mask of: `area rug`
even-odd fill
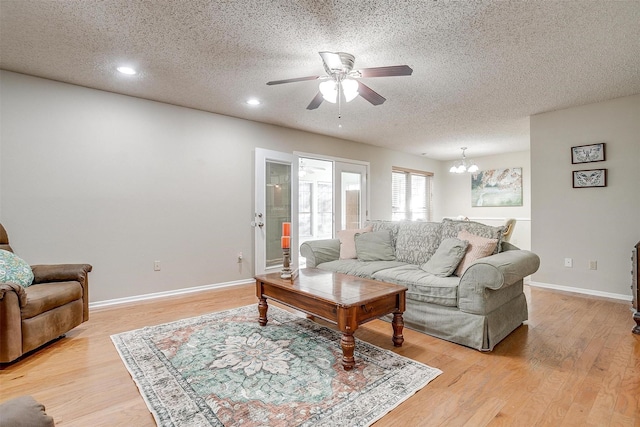
[[[344,371],[341,361],[340,333],[274,306],[269,306],[267,326],[258,325],[258,310],[255,304],[239,308],[131,331],[111,336],[114,344],[159,426],[369,426],[441,374],[439,370],[356,339],[355,364],[353,371]]]

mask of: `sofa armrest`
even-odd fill
[[[60,264],[56,265],[35,265],[31,266],[34,276],[33,284],[52,282],[73,281],[77,281],[82,284],[86,279],[88,273],[92,270],[92,266],[88,264]]]
[[[496,290],[517,282],[527,276],[536,272],[540,264],[540,260],[538,256],[530,251],[522,250],[510,250],[476,260],[465,272],[461,278],[460,286],[468,286],[476,289],[485,288]]]
[[[26,305],[27,301],[27,296],[24,288],[20,285],[12,283],[0,283],[0,301],[5,300],[5,295],[8,293],[14,293],[18,301],[20,307]]]
[[[340,239],[324,239],[322,240],[315,240],[304,242],[300,247],[300,252],[302,256],[306,258],[306,267],[315,267],[323,263],[331,261],[338,260],[340,255]]]
[[[530,251],[522,250],[510,250],[477,260],[466,270],[460,280],[458,296],[458,306],[462,311],[480,314],[485,314],[493,309],[495,305],[501,303],[494,291],[505,288],[520,282],[527,276],[536,272],[540,263],[539,257]],[[500,298],[505,298],[506,293]]]
[[[0,363],[7,363],[12,361],[22,355],[22,333],[21,308],[27,304],[27,296],[23,287],[17,284],[9,283],[0,283]]]
[[[35,265],[31,266],[34,276],[33,284],[68,281],[76,281],[81,284],[83,291],[83,321],[89,320],[89,296],[88,273],[92,271],[92,266],[88,264],[59,264],[57,265]]]

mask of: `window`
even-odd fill
[[[431,187],[433,173],[393,167],[392,172],[392,220],[414,220],[430,221],[432,216],[431,201]]]

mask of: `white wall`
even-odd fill
[[[90,263],[95,267],[90,276],[90,301],[95,302],[206,285],[252,279],[253,228],[249,225],[253,215],[253,150],[258,147],[289,152],[299,151],[371,162],[370,218],[391,219],[391,167],[396,166],[433,171],[439,166],[436,161],[367,145],[56,82],[9,72],[0,71],[1,115],[0,146],[0,220],[7,229],[15,251],[30,263]],[[153,260],[161,260],[162,271],[153,272]],[[243,264],[237,265],[236,256],[241,250],[245,255]]]
[[[531,116],[532,218],[532,250],[541,257],[541,267],[532,277],[533,283],[557,285],[599,295],[630,298],[631,249],[640,239],[640,94],[602,102]],[[608,186],[603,188],[572,189],[572,170],[608,168]],[[571,165],[570,147],[601,142],[606,143],[606,162]],[[563,267],[564,258],[573,258],[573,268]],[[597,261],[597,270],[588,270],[589,260]]]
[[[495,226],[503,225],[507,218],[515,218],[517,221],[510,241],[519,248],[529,250],[531,246],[531,178],[530,151],[507,153],[493,156],[477,157],[472,156],[472,152],[467,149],[467,157],[475,161],[482,171],[486,170],[516,167],[521,167],[523,175],[523,207],[471,207],[471,174],[455,174],[447,172],[454,161],[442,162],[440,172],[441,181],[438,187],[441,216],[435,219],[440,220],[444,217],[456,217],[461,215],[473,220]]]

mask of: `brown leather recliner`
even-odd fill
[[[58,265],[31,265],[34,276],[33,284],[25,288],[19,285],[10,283],[0,283],[0,363],[12,362],[21,356],[59,337],[89,319],[88,274],[93,268],[88,264],[62,264]],[[12,251],[5,228],[0,223],[0,249]]]

